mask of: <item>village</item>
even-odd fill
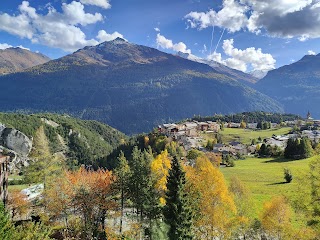
[[[247,156],[256,154],[262,143],[278,148],[283,151],[286,147],[287,143],[290,138],[301,138],[306,137],[313,143],[319,143],[320,139],[320,130],[316,130],[320,127],[320,121],[312,119],[309,112],[307,118],[303,120],[287,121],[280,123],[266,123],[269,131],[285,128],[291,129],[288,133],[280,135],[273,134],[269,137],[261,139],[252,139],[252,143],[245,143],[240,140],[242,139],[233,139],[232,141],[226,142],[221,140],[214,143],[211,149],[206,148],[208,140],[208,135],[215,136],[220,136],[224,129],[241,129],[249,135],[252,132],[262,132],[259,123],[240,123],[232,122],[226,123],[207,121],[203,122],[195,121],[188,121],[180,123],[171,123],[163,124],[158,126],[158,132],[170,137],[179,143],[187,151],[194,149],[206,152],[210,151],[218,156],[224,157],[228,155],[239,156]]]

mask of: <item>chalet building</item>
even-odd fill
[[[4,205],[6,205],[8,197],[8,175],[9,171],[8,168],[9,156],[4,156],[0,155],[0,198]]]
[[[220,131],[220,124],[216,123],[217,122],[207,121],[209,129],[207,130],[211,131],[218,132]]]
[[[197,126],[197,129],[200,131],[208,131],[209,129],[209,124],[205,122],[199,122]]]
[[[258,123],[247,123],[247,128],[250,129],[257,129],[257,127]]]

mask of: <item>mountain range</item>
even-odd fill
[[[50,58],[42,54],[29,51],[29,50],[17,47],[15,48],[9,48],[2,50],[0,50],[0,75],[12,73],[19,71],[38,65],[42,64],[46,62],[50,61]]]
[[[96,46],[86,47],[64,57],[12,74],[0,77],[1,85],[6,89],[0,96],[0,111],[49,112],[68,113],[81,118],[99,120],[129,134],[148,131],[160,123],[179,120],[195,115],[212,115],[216,113],[230,113],[259,110],[273,112],[282,112],[283,110],[280,104],[269,97],[248,86],[230,74],[224,73],[206,64],[188,60],[179,56],[165,53],[153,48],[130,43],[120,38],[111,41],[102,43]]]
[[[307,55],[297,62],[279,68],[271,71],[265,77],[255,84],[255,88],[259,91],[269,96],[282,104],[284,107],[285,112],[300,114],[305,117],[309,109],[313,117],[320,118],[320,107],[319,109],[320,101],[320,54],[317,55]]]

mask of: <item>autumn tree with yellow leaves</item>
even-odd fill
[[[254,205],[251,197],[251,193],[250,191],[244,183],[236,176],[232,176],[230,180],[229,189],[229,190],[233,197],[237,210],[237,217],[235,223],[237,227],[235,230],[235,235],[241,238],[247,239],[249,234],[251,225],[253,221],[251,217],[253,213],[253,207]]]
[[[283,239],[288,239],[287,236],[291,228],[290,221],[291,212],[290,207],[285,198],[281,196],[276,196],[278,197],[274,197],[269,201],[264,204],[264,206],[261,219],[263,229],[270,235],[275,237],[280,240]]]
[[[171,164],[167,149],[166,151],[165,149],[161,154],[157,155],[156,158],[152,161],[151,166],[151,171],[156,181],[155,187],[159,194],[160,198],[160,203],[162,204],[166,203],[164,201],[165,190],[166,192],[167,186],[166,188],[168,172],[171,167]]]
[[[213,166],[206,156],[202,155],[196,159],[195,167],[186,167],[187,177],[189,186],[187,188],[191,195],[194,211],[196,214],[194,224],[195,232],[197,239],[216,239],[214,238],[223,239],[229,237],[231,234],[231,229],[236,212],[236,206],[226,184],[223,176],[219,169]]]

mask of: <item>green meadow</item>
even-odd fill
[[[316,157],[302,160],[295,160],[289,161],[285,159],[263,158],[248,157],[244,160],[239,160],[235,162],[235,167],[227,168],[221,168],[221,170],[224,175],[227,182],[229,182],[232,176],[236,176],[241,179],[250,190],[252,194],[253,203],[254,203],[252,207],[255,209],[255,217],[259,217],[259,213],[261,213],[264,203],[272,198],[272,196],[283,195],[289,198],[294,196],[298,191],[298,178],[302,178],[309,172],[309,163]],[[285,183],[284,176],[284,168],[289,168],[293,175],[293,181],[290,183]]]
[[[255,130],[236,128],[224,128],[224,130],[220,132],[222,139],[223,143],[227,143],[233,141],[237,141],[241,142],[245,144],[250,144],[253,138],[254,139],[258,139],[260,136],[262,139],[272,137],[272,135],[282,135],[287,134],[293,129],[289,127],[284,127],[286,128],[280,128],[264,130]],[[206,138],[206,139],[211,138],[215,135],[212,133],[206,133],[202,135]]]

